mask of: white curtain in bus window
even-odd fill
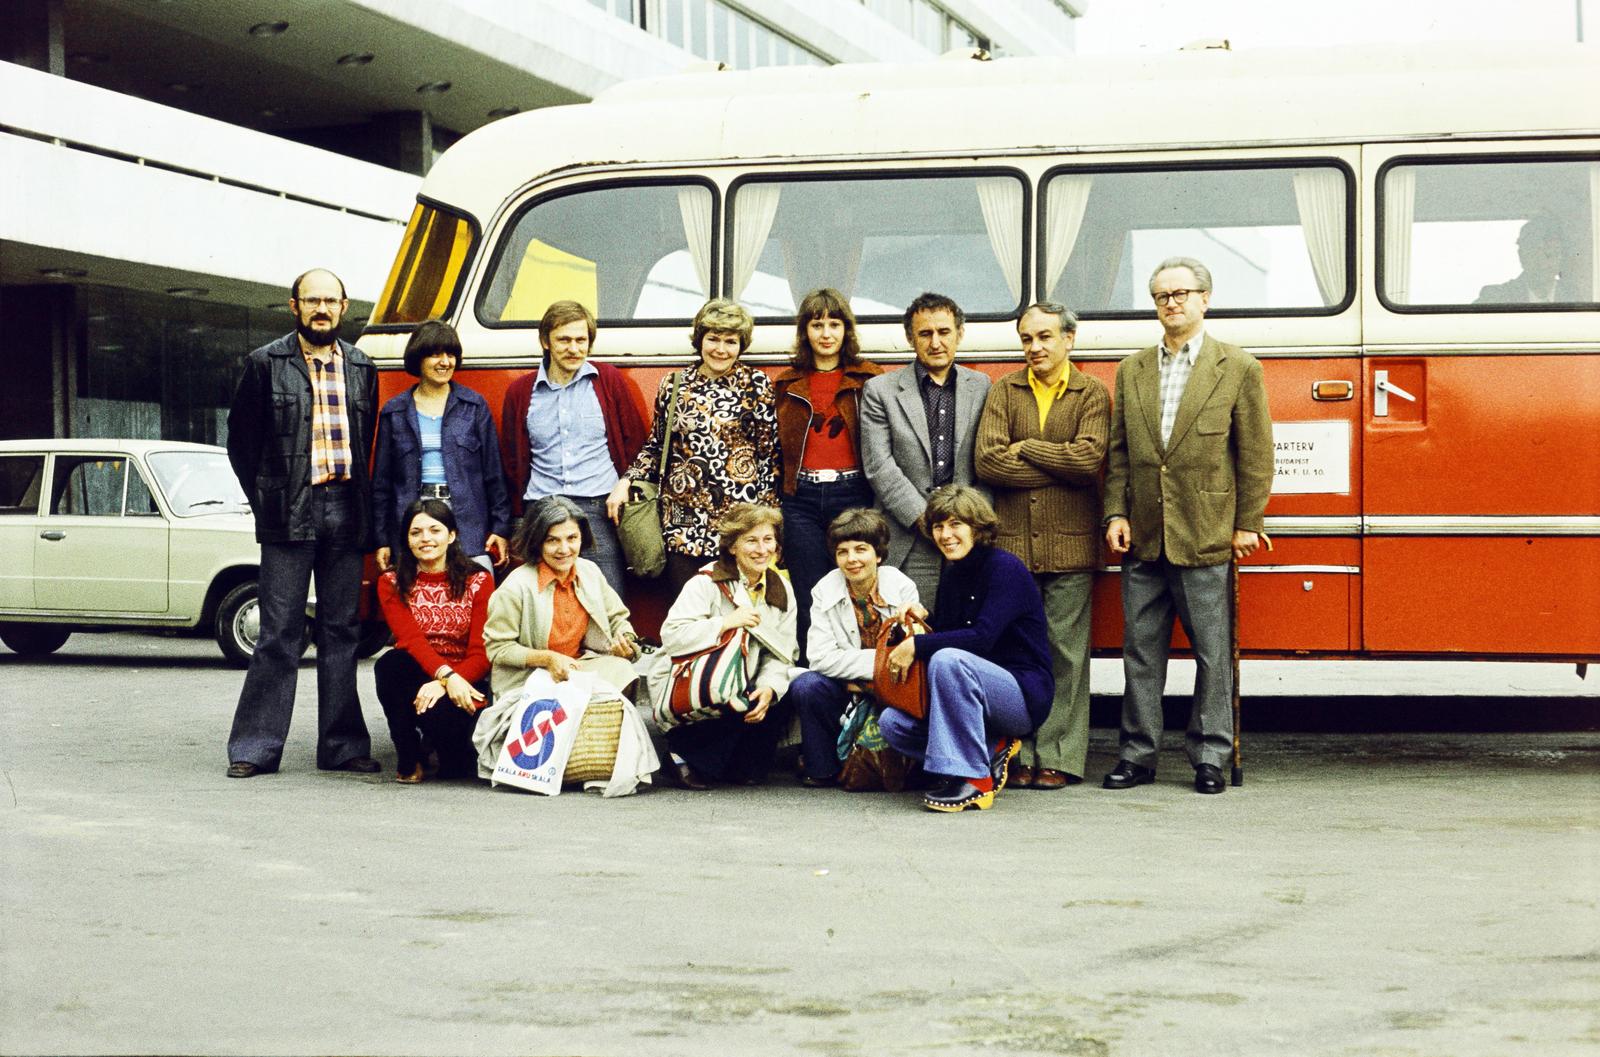
[[[1352,234],[1348,212],[1348,175],[1332,164],[1289,167],[1150,169],[1059,173],[1048,178],[1043,191],[1044,230],[1039,281],[1045,295],[1085,314],[1149,313],[1148,279],[1155,267],[1167,257],[1188,256],[1204,262],[1213,274],[1213,307],[1238,311],[1262,310],[1323,311],[1344,302],[1348,291],[1347,259]]]
[[[907,304],[923,291],[937,291],[953,298],[970,315],[1009,315],[1019,308],[1022,295],[1023,217],[1025,186],[1017,176],[988,173],[930,176],[895,172],[864,177],[760,179],[740,183],[731,198],[730,289],[758,318],[789,317],[807,293],[820,287],[835,287],[848,297],[858,317],[898,318]]]
[[[1591,310],[1600,299],[1600,282],[1593,264],[1600,255],[1600,162],[1591,157],[1433,159],[1389,167],[1381,184],[1383,236],[1383,296],[1390,304],[1412,307],[1456,307],[1470,304],[1514,311],[1545,304],[1560,309]]]
[[[480,302],[479,318],[488,323],[536,323],[552,302],[575,299],[589,307],[603,323],[641,320],[688,321],[709,296],[712,265],[713,196],[702,184],[662,184],[591,187],[547,198],[521,213],[502,243]]]
[[[1043,290],[1055,290],[1079,236],[1094,177],[1089,175],[1064,175],[1050,180],[1046,204],[1045,272]]]

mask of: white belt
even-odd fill
[[[853,480],[862,476],[862,470],[846,470],[818,469],[820,470],[800,470],[797,475],[798,480],[807,483],[832,483]]]

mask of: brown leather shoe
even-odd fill
[[[1007,786],[1013,789],[1026,789],[1035,787],[1036,773],[1034,766],[1023,764],[1013,764],[1011,768]]]
[[[424,779],[424,766],[420,763],[416,763],[410,771],[402,771],[397,774],[395,781],[400,784],[420,784]]]
[[[1040,768],[1035,773],[1032,789],[1054,790],[1081,783],[1083,778],[1059,770],[1048,768]]]

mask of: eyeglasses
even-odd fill
[[[299,304],[315,309],[336,307],[344,301],[344,297],[301,297],[296,299]]]
[[[1152,296],[1158,306],[1165,307],[1169,302],[1181,305],[1185,304],[1189,296],[1197,291],[1180,289],[1168,292],[1157,293]]]

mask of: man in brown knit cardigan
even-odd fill
[[[1024,742],[1008,783],[1015,788],[1056,789],[1081,782],[1085,770],[1089,723],[1090,604],[1093,572],[1100,566],[1100,473],[1109,435],[1110,401],[1105,385],[1072,366],[1068,356],[1075,340],[1076,316],[1057,302],[1039,302],[1026,309],[1017,325],[1027,367],[1002,377],[989,391],[975,441],[976,475],[993,486],[1000,527],[997,544],[1019,557],[1033,573],[1043,596],[1053,657],[1055,696],[1049,718]]]

